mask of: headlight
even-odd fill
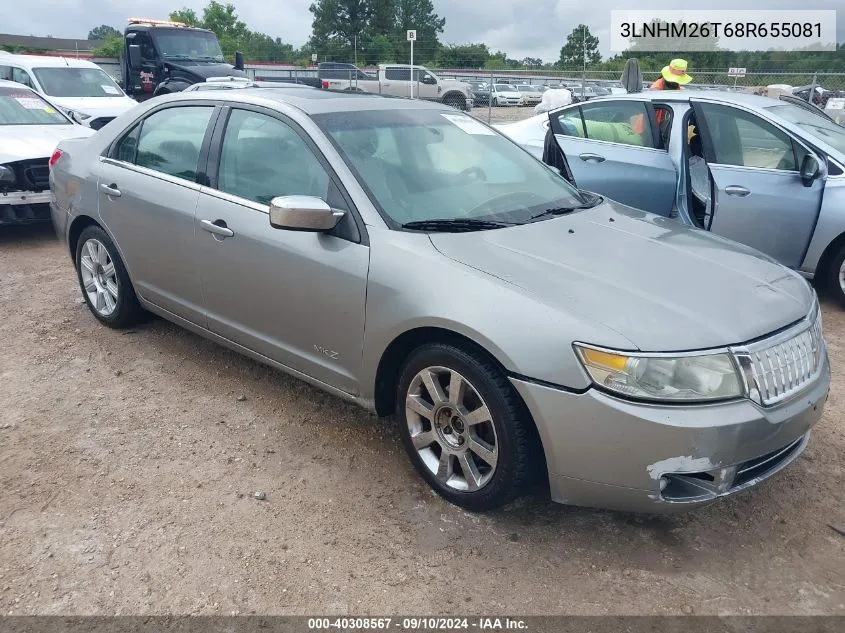
[[[743,383],[733,359],[729,353],[682,355],[638,355],[592,348],[576,344],[575,349],[583,365],[595,384],[627,397],[659,401],[699,401],[722,400],[744,396]]]
[[[71,118],[77,122],[77,123],[84,124],[84,122],[91,118],[91,115],[76,111],[71,111],[70,114]]]

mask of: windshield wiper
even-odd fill
[[[511,223],[468,218],[455,218],[453,219],[434,219],[408,222],[401,225],[405,229],[439,232],[464,232],[496,229],[514,225]]]
[[[581,205],[555,207],[549,208],[533,216],[528,219],[529,222],[535,220],[545,217],[565,215],[572,212],[591,208],[600,203],[603,199],[602,197],[588,192],[579,192],[583,195],[589,195],[592,199],[588,199],[586,203]]]

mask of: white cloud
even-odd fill
[[[602,54],[609,55],[610,9],[627,6],[619,0],[595,0],[587,4],[560,0],[433,0],[437,12],[447,20],[442,40],[447,43],[485,43],[493,50],[502,50],[515,59],[530,56],[555,61],[567,36],[578,23],[586,23],[600,39]],[[3,0],[0,4],[0,31],[16,34],[84,38],[90,29],[103,23],[123,28],[127,18],[137,16],[166,19],[170,10],[186,6],[200,12],[208,0],[134,0],[130,3],[114,0],[28,0],[23,11],[11,0]],[[240,17],[249,27],[298,46],[303,45],[310,35],[311,15],[308,8],[313,0],[286,0],[271,2],[264,0],[232,0]],[[801,9],[798,0],[769,0],[765,9]],[[678,1],[644,0],[637,8],[678,8]],[[710,0],[707,9],[739,8],[733,0]],[[813,9],[835,8],[840,0],[816,0]],[[840,33],[845,32],[845,12],[841,12]],[[751,8],[760,8],[758,3],[749,3]]]

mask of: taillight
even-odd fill
[[[64,153],[62,151],[58,149],[54,151],[49,160],[49,167],[52,168],[55,164],[61,157]]]
[[[328,89],[329,87],[329,82],[325,80],[323,80],[322,83],[322,88],[324,89]]]

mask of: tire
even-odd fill
[[[450,95],[445,97],[443,101],[444,105],[454,108],[458,110],[465,111],[466,109],[466,102],[465,98],[458,97],[457,95]]]
[[[845,309],[845,245],[843,245],[830,261],[826,273],[826,286],[831,296]]]
[[[112,240],[102,228],[93,225],[87,227],[81,232],[77,244],[75,258],[78,280],[88,308],[97,319],[106,326],[117,329],[128,327],[139,322],[143,313],[138,301],[125,267]]]
[[[398,383],[395,415],[402,441],[415,468],[436,492],[449,502],[471,511],[485,511],[497,508],[521,494],[531,478],[532,448],[532,422],[526,409],[501,370],[480,352],[445,343],[431,343],[417,348],[404,363]],[[451,398],[452,384],[460,387]]]

